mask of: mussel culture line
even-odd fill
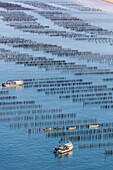
[[[0,2],[0,22],[1,26],[0,31],[0,79],[0,128],[1,136],[6,136],[10,142],[6,147],[8,150],[13,141],[16,146],[16,136],[19,141],[25,140],[27,146],[31,141],[37,151],[37,157],[42,154],[41,161],[47,163],[44,154],[54,162],[51,148],[60,143],[65,143],[72,141],[74,146],[73,151],[74,163],[77,155],[80,157],[79,164],[86,155],[90,158],[102,155],[100,163],[104,167],[103,155],[113,155],[113,105],[113,22],[113,18],[109,13],[98,8],[91,8],[76,1],[65,2],[61,1],[44,2],[36,1]],[[9,86],[2,86],[2,83],[10,80],[22,82],[22,86],[13,85],[13,87]],[[11,159],[7,165],[1,165],[3,170],[10,166]],[[32,151],[32,147],[28,146],[33,156],[36,156]],[[19,154],[25,155],[23,147]],[[43,169],[42,163],[39,163],[40,170]],[[41,151],[40,143],[45,150]],[[7,155],[6,151],[2,150],[3,154]],[[54,169],[50,164],[48,169]],[[24,167],[25,170],[32,167]],[[31,162],[36,166],[36,162]],[[1,139],[4,143],[5,138]],[[79,165],[75,166],[80,169]],[[15,140],[12,141],[13,136]],[[87,160],[85,164],[87,167]],[[19,168],[15,165],[16,169]]]

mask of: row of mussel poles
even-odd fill
[[[24,88],[35,88],[37,93],[43,93],[46,95],[58,95],[59,100],[70,100],[74,103],[82,103],[83,107],[91,105],[106,109],[113,108],[113,101],[112,97],[113,93],[113,88],[106,85],[106,81],[112,82],[112,77],[113,71],[105,68],[99,68],[96,66],[88,66],[88,64],[84,64],[67,61],[65,58],[71,58],[79,61],[84,60],[88,62],[96,62],[100,64],[103,63],[113,65],[113,54],[103,54],[86,51],[73,50],[69,48],[63,48],[62,46],[45,43],[35,42],[35,41],[19,37],[14,37],[0,36],[0,45],[7,45],[14,48],[18,48],[26,50],[41,51],[47,55],[45,57],[35,56],[25,53],[13,52],[4,48],[0,48],[0,59],[6,62],[13,62],[18,65],[22,65],[26,67],[37,67],[46,70],[44,71],[53,70],[57,70],[63,73],[67,72],[77,76],[83,76],[92,75],[97,77],[98,75],[107,76],[111,76],[111,79],[103,79],[102,84],[94,84],[93,81],[81,78],[73,79],[68,79],[64,77],[35,79],[24,79]],[[97,122],[96,118],[82,119],[76,119],[76,112],[67,113],[62,110],[62,108],[51,108],[45,109],[42,103],[38,103],[34,100],[18,100],[18,96],[14,95],[10,95],[10,90],[0,90],[0,122],[8,124],[11,129],[15,129],[26,128],[29,135],[44,133],[47,138],[60,138],[60,141],[67,141],[67,139],[78,142],[94,141],[113,138],[113,122]],[[113,44],[113,32],[90,24],[87,22],[77,17],[74,17],[67,12],[70,12],[61,8],[53,6],[49,4],[36,2],[23,2],[33,7],[30,8],[25,8],[20,5],[4,2],[0,2],[0,8],[6,9],[1,11],[0,14],[2,21],[7,23],[7,25],[15,29],[32,34],[44,35],[57,38],[72,39],[78,41],[83,41],[90,44],[103,43],[112,46]],[[63,31],[49,28],[49,25],[44,25],[39,23],[38,19],[31,15],[30,13],[37,15],[39,17],[43,17],[50,20],[57,26],[67,29],[69,31]],[[112,142],[97,143],[97,146],[95,142],[87,145],[83,144],[79,145],[79,148],[107,147],[112,146]],[[76,10],[90,10],[88,11],[98,12],[98,10],[83,8],[83,6],[74,6],[70,4],[70,6],[76,8]],[[47,57],[51,54],[53,57],[58,55],[59,60],[51,57]],[[33,10],[34,6],[41,9],[41,11]]]

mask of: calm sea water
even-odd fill
[[[72,141],[74,145],[74,150],[64,155],[54,155],[53,152],[54,146],[58,145],[61,138],[61,136],[53,137],[48,137],[49,132],[45,132],[41,129],[43,128],[52,126],[53,127],[58,125],[48,125],[44,124],[36,127],[30,126],[34,121],[32,116],[50,115],[51,119],[36,119],[35,123],[38,122],[52,122],[62,120],[66,121],[70,119],[77,120],[92,119],[96,118],[99,123],[113,122],[113,109],[101,109],[101,104],[95,105],[83,105],[83,102],[73,102],[72,99],[65,98],[61,99],[58,97],[64,95],[61,93],[48,95],[44,92],[37,92],[37,87],[31,87],[25,88],[24,86],[19,88],[4,88],[0,85],[0,91],[7,91],[9,94],[0,94],[0,161],[0,170],[43,170],[41,169],[50,170],[54,169],[63,170],[92,170],[111,170],[113,165],[113,155],[105,155],[105,150],[112,150],[112,147],[90,148],[80,149],[79,144],[104,143],[112,142],[112,138],[98,139],[84,140],[79,141],[75,140]],[[81,79],[85,82],[92,82],[93,85],[106,85],[108,89],[113,87],[112,81],[102,81],[106,78],[113,78],[113,74],[103,74],[75,75],[71,72],[54,68],[50,70],[44,68],[29,66],[25,66],[22,64],[16,64],[15,61],[7,61],[3,56],[0,61],[0,84],[1,84],[9,79],[14,80],[16,79],[29,80],[33,79],[39,81],[39,79],[47,80],[48,79],[59,79],[63,78],[67,80],[74,80]],[[106,55],[111,55],[113,52],[113,47],[112,42],[113,34],[109,35],[97,35],[97,37],[107,38],[107,41],[90,42],[88,41],[65,38],[54,36],[48,36],[44,34],[25,32],[19,29],[14,29],[14,27],[9,26],[10,22],[2,20],[4,16],[1,13],[0,22],[0,37],[4,36],[10,38],[17,37],[39,43],[43,43],[61,46],[63,48],[68,48],[73,50],[84,51]],[[78,10],[78,8],[68,5],[76,1],[60,1],[49,1],[47,2],[52,5],[64,8],[69,15],[80,18],[92,25],[100,27],[109,31],[113,31],[113,15],[110,9],[113,9],[113,5],[111,5],[108,11],[109,4],[106,3],[107,7],[106,10],[99,5],[106,2],[100,1],[96,1],[94,6],[94,1],[84,4],[87,7],[95,9],[99,8],[102,11],[92,10],[83,10],[83,1],[77,2],[76,3],[82,6],[82,10]],[[58,56],[51,53],[44,52],[43,50],[37,51],[33,50],[30,48],[13,48],[11,44],[0,43],[0,49],[9,50],[12,56],[14,52],[28,54],[34,57],[44,57],[56,60],[64,60],[67,62],[74,62],[79,65],[85,64],[88,67],[97,67],[100,69],[107,69],[111,72],[113,69],[112,64],[112,60],[106,60],[102,59],[99,63],[99,60],[74,58],[70,56]],[[39,15],[33,11],[22,11],[29,15],[39,19],[36,21],[44,25],[48,25],[50,29],[62,31],[79,33],[73,30],[67,29],[54,24],[48,19]],[[7,109],[2,107],[13,106],[20,106],[13,104],[7,104],[12,101],[35,101],[35,104],[40,104],[42,108],[25,108],[17,109],[19,108]],[[68,117],[64,119],[51,117],[55,114],[63,114],[76,113],[76,118],[72,118]],[[38,112],[37,114],[33,114],[31,110],[45,110],[45,112]],[[16,96],[16,99],[4,99],[2,98],[7,96]],[[61,112],[47,112],[52,109],[61,109]],[[28,121],[21,117],[27,115],[32,117]],[[28,6],[38,11],[44,10],[30,5]],[[16,2],[15,4],[21,4],[24,8],[26,5],[21,2],[20,3]],[[89,32],[85,33],[84,31],[80,33],[91,36]],[[63,143],[68,142],[69,136],[67,136],[67,140],[61,142]],[[0,12],[7,11],[0,7]],[[112,90],[108,91],[112,97]],[[26,115],[26,111],[30,111],[30,113]],[[29,124],[29,126],[25,126],[25,122]],[[110,38],[111,44],[107,42]],[[65,2],[65,6],[61,3]],[[40,128],[42,132],[38,132]],[[6,104],[1,103],[6,101]],[[18,113],[19,110],[23,113]],[[64,124],[65,127],[69,125]],[[41,3],[42,1],[36,1]],[[43,1],[45,4],[47,1]],[[11,0],[7,2],[12,2]],[[29,134],[29,129],[31,130]],[[20,122],[21,126],[19,126]],[[22,126],[23,122],[24,126]]]

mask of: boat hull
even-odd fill
[[[63,154],[69,152],[73,150],[73,148],[69,148],[71,149],[61,150],[60,150],[56,153],[59,154]]]

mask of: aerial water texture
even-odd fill
[[[35,0],[22,0],[18,1],[8,0],[2,0],[0,3],[0,170],[66,170],[111,170],[113,166],[113,3],[109,0]],[[74,149],[70,152],[60,155],[53,154],[54,146],[63,145],[70,141],[74,144]],[[14,87],[3,87],[2,82],[18,80],[22,80],[25,85]]]

